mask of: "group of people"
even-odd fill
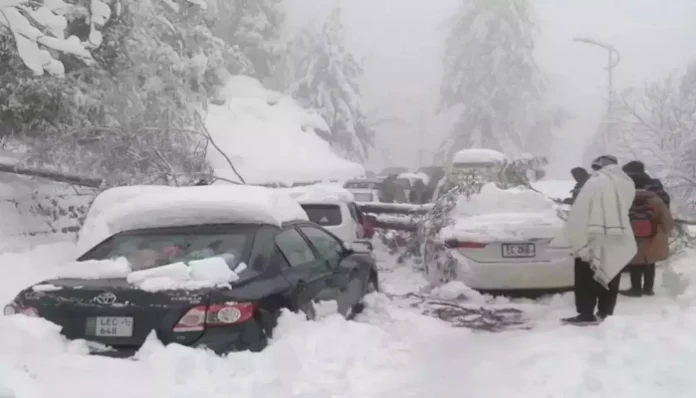
[[[669,257],[669,237],[675,226],[670,210],[670,198],[659,180],[648,175],[642,162],[633,160],[620,167],[616,156],[604,155],[592,161],[591,172],[578,166],[570,171],[576,182],[570,197],[565,202],[571,205],[563,234],[552,241],[552,246],[570,247],[575,258],[574,273],[575,277],[574,290],[577,316],[562,319],[564,323],[580,325],[596,324],[613,314],[619,293],[634,297],[654,295],[655,264]],[[621,273],[626,267],[630,273],[631,289],[619,291]]]

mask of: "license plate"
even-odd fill
[[[530,258],[536,256],[536,251],[535,244],[531,243],[525,243],[521,244],[502,244],[502,258]]]
[[[132,337],[133,333],[133,317],[95,317],[93,318],[89,318],[87,324],[87,331],[89,335],[100,337]]]

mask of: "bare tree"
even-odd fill
[[[679,78],[672,75],[663,80],[649,84],[639,93],[628,93],[619,99],[619,106],[623,113],[621,123],[623,127],[619,133],[619,140],[613,141],[619,148],[632,154],[634,158],[642,160],[654,175],[662,179],[666,187],[674,198],[679,210],[688,213],[693,213],[696,208],[696,149],[696,63]]]

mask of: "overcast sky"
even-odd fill
[[[621,52],[621,62],[615,70],[615,85],[617,89],[642,86],[646,81],[660,79],[696,59],[696,46],[692,43],[696,29],[696,0],[533,0],[540,26],[537,60],[552,84],[551,100],[566,106],[576,117],[558,133],[552,163],[562,172],[581,162],[582,150],[590,134],[595,130],[607,96],[606,52],[597,47],[571,42],[577,36],[589,37],[612,44]],[[440,82],[442,45],[447,31],[445,20],[462,0],[288,0],[291,28],[313,21],[321,21],[333,6],[341,4],[348,33],[348,46],[363,60],[365,71],[363,90],[366,108],[374,111],[372,116],[397,118],[406,122],[381,125],[378,132],[377,151],[367,166],[379,169],[386,165],[418,166],[419,149],[424,148],[424,163],[429,163],[450,122],[445,115],[434,116]],[[419,132],[421,114],[426,136],[421,139]]]

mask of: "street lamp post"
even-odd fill
[[[577,37],[573,39],[573,41],[593,45],[606,49],[608,53],[608,64],[605,69],[608,73],[608,92],[607,115],[607,121],[605,143],[608,138],[608,135],[612,132],[614,115],[613,114],[614,97],[613,82],[613,70],[618,64],[620,60],[620,54],[614,46],[593,39],[582,37]]]

